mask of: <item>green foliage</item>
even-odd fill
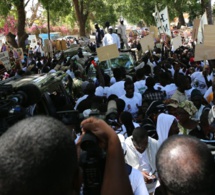
[[[51,13],[55,14],[56,19],[58,16],[65,16],[69,14],[71,10],[70,7],[71,9],[71,1],[69,0],[39,0],[45,9],[49,9]]]
[[[157,5],[159,10],[161,10],[165,8],[166,5],[168,8],[170,20],[173,20],[174,18],[179,16],[179,14],[187,12],[188,13],[189,13],[191,21],[193,19],[201,13],[201,5],[195,0],[188,0],[190,1],[182,0],[158,0],[160,1],[152,0],[134,0],[136,1],[130,0],[118,0],[117,3],[117,12],[120,12],[123,16],[125,18],[131,23],[136,24],[140,21],[144,21],[147,25],[154,25],[155,23],[154,18],[152,15],[155,11],[155,5]]]
[[[13,1],[11,0],[1,0],[0,3],[0,15],[3,16],[7,16],[10,11],[11,8],[13,4]]]
[[[178,0],[174,1],[170,0],[163,0],[164,4],[166,3],[170,9],[169,8],[169,12],[173,17],[177,17],[179,13],[189,13],[190,19],[192,20],[196,17],[200,15],[201,15],[201,5],[198,1],[194,0],[188,0],[190,1],[184,0]]]
[[[116,23],[117,21],[117,14],[116,14],[114,9],[113,6],[104,2],[103,1],[100,5],[100,6],[95,7],[93,14],[94,14],[94,18],[92,19],[93,23],[97,23],[104,28],[105,26],[105,22],[110,21],[108,22],[112,25]]]
[[[71,7],[71,13],[66,16],[63,21],[67,24],[71,25],[70,26],[70,27],[74,27],[75,24],[77,20],[76,19],[75,10],[74,12],[74,7]]]

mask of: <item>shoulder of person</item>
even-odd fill
[[[148,142],[152,144],[158,144],[158,140],[154,139],[155,138],[148,137]]]
[[[154,139],[155,138],[148,137],[148,148],[150,148],[156,153],[159,148],[159,145],[158,140]]]
[[[125,139],[125,143],[128,145],[131,145],[133,136],[130,136]]]

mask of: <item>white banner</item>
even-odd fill
[[[8,71],[9,69],[10,71],[11,67],[9,56],[8,51],[4,51],[6,52],[0,52],[0,60]]]
[[[169,23],[169,19],[168,10],[166,6],[165,9],[160,12],[158,10],[156,6],[155,8],[155,13],[154,15],[157,27],[160,33],[164,33],[170,36],[171,38],[171,32]]]
[[[33,50],[37,45],[37,40],[36,35],[28,35],[28,39],[30,47],[32,47]]]
[[[204,29],[204,25],[207,25],[208,23],[206,11],[202,16],[200,22],[198,30],[197,43],[199,44],[204,42],[204,36],[203,38]]]

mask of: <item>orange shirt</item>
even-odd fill
[[[213,98],[213,92],[209,94],[206,99],[209,104],[212,102]]]

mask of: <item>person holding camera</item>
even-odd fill
[[[83,134],[85,134],[89,132],[93,133],[98,139],[99,145],[102,148],[106,150],[106,158],[104,174],[102,187],[101,192],[101,194],[111,194],[109,195],[116,194],[121,194],[125,195],[129,194],[133,194],[130,184],[127,172],[126,171],[124,157],[120,142],[118,137],[114,130],[104,121],[93,117],[89,117],[91,118],[86,119],[81,123]]]
[[[72,136],[72,132],[62,123],[54,118],[43,116],[38,116],[25,119],[17,123],[6,131],[0,138],[0,194],[9,195],[76,195],[80,194],[81,174],[79,166],[76,147]],[[99,144],[105,148],[107,154],[106,159],[104,176],[100,195],[105,195],[120,194],[127,195],[131,195],[132,191],[124,164],[124,158],[119,139],[113,129],[110,127],[102,120],[94,118],[88,118],[82,122],[83,133],[91,132],[96,136],[99,141]]]

